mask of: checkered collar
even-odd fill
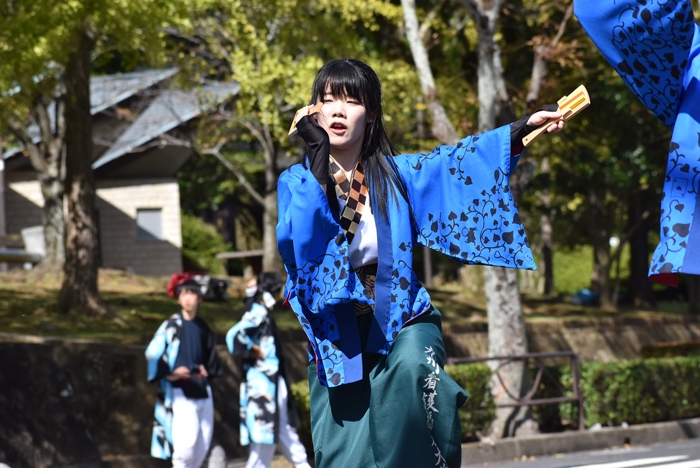
[[[362,215],[367,202],[367,197],[368,191],[365,179],[365,173],[361,161],[358,161],[352,173],[351,180],[348,180],[345,172],[335,160],[332,156],[329,159],[329,165],[331,173],[336,184],[335,187],[337,197],[346,202],[345,206],[340,217],[340,224],[349,244],[351,243],[358,229]]]

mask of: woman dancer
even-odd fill
[[[508,183],[508,176],[517,163],[523,137],[536,126],[559,117],[559,112],[541,111],[514,124],[462,140],[456,146],[440,146],[430,153],[399,155],[385,134],[379,80],[370,66],[356,60],[331,60],[320,69],[313,84],[312,103],[323,103],[317,116],[307,116],[310,106],[298,113],[297,129],[308,147],[306,158],[283,173],[278,182],[278,246],[288,274],[285,296],[309,338],[312,436],[317,467],[460,467],[460,427],[457,412],[468,396],[442,369],[445,359],[440,315],[412,269],[413,245],[422,244],[466,263],[534,269],[535,265]],[[564,123],[552,124],[548,131],[560,131]]]

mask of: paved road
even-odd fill
[[[628,446],[621,448],[571,454],[559,454],[555,456],[531,457],[525,460],[489,463],[474,465],[463,464],[461,468],[571,468],[575,467],[580,468],[700,468],[700,439],[686,441],[660,444],[649,446]]]
[[[461,468],[599,468],[700,468],[700,440],[696,439],[688,441],[661,444],[650,446],[630,446],[622,448],[542,457],[534,457],[524,460],[473,465],[463,464]],[[272,468],[292,468],[292,464],[282,457],[278,457],[273,461]],[[245,468],[245,460],[230,461],[227,468]],[[424,468],[422,467],[404,467],[408,468]]]

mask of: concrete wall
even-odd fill
[[[42,224],[42,215],[43,197],[41,193],[39,184],[34,173],[23,173],[19,174],[5,172],[6,183],[5,196],[6,220],[6,229],[8,234],[19,234],[21,229]]]
[[[158,276],[167,275],[182,270],[181,248],[182,244],[180,214],[179,188],[176,179],[140,179],[131,180],[97,181],[97,206],[99,222],[102,262],[102,267],[126,270],[137,274]],[[7,234],[17,234],[24,228],[41,224],[43,200],[39,185],[32,173],[7,173],[6,203],[7,213]],[[162,240],[137,240],[136,214],[138,209],[162,209]]]
[[[143,275],[168,275],[182,270],[181,247],[182,247],[179,188],[176,180],[160,180],[104,181],[98,183],[98,206],[104,267],[121,269]],[[159,207],[162,211],[162,220],[163,240],[137,240],[136,214],[138,209],[152,209]]]
[[[636,359],[641,357],[641,347],[660,343],[693,341],[700,340],[700,317],[686,316],[668,316],[648,319],[626,318],[612,318],[526,323],[529,352],[577,351],[583,361],[611,362],[626,359]],[[488,333],[486,323],[481,324],[447,325],[442,328],[448,357],[488,356]]]

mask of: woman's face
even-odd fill
[[[359,156],[362,146],[367,118],[366,108],[358,99],[350,97],[334,97],[328,88],[322,100],[323,106],[319,113],[318,121],[321,127],[325,129],[329,135],[331,151],[354,152]]]

